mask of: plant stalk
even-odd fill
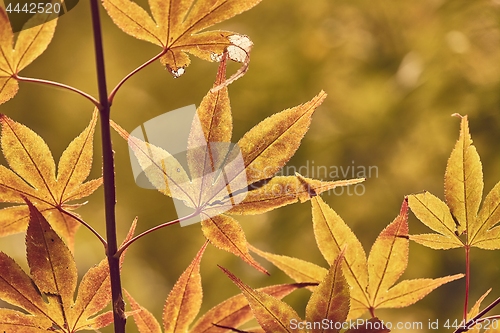
[[[465,248],[465,259],[466,263],[465,282],[465,290],[464,307],[463,322],[466,323],[468,318],[467,319],[468,309],[468,304],[470,288],[470,246],[466,245]]]
[[[128,241],[121,245],[121,247],[116,251],[118,252],[114,255],[119,258],[122,253],[133,243],[144,236],[155,231],[165,227],[179,223],[185,220],[187,220],[199,214],[200,213],[196,211],[188,215],[177,219],[172,221],[166,222],[151,228],[134,237]]]
[[[16,74],[15,73],[12,77],[17,80],[21,82],[28,82],[42,84],[64,89],[74,92],[84,97],[94,104],[97,108],[100,108],[100,103],[92,96],[74,87],[61,83],[53,81],[42,79],[32,78],[26,77],[22,77]]]
[[[114,158],[113,154],[110,129],[110,105],[108,101],[107,94],[101,24],[99,14],[99,9],[98,0],[90,0],[96,63],[100,106],[100,110],[103,164],[103,177],[106,227],[107,249],[106,253],[109,265],[114,323],[114,333],[125,333],[125,325],[126,321],[125,310],[125,306],[122,293],[119,257],[115,257],[117,250],[117,243],[115,209],[116,200],[115,187]]]

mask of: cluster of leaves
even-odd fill
[[[7,332],[26,332],[59,331],[68,333],[83,330],[103,328],[112,322],[111,312],[107,312],[94,316],[108,305],[111,297],[109,286],[109,269],[105,259],[86,273],[79,286],[76,300],[73,300],[77,284],[77,268],[73,257],[68,247],[52,228],[45,218],[33,204],[26,199],[30,215],[29,223],[26,234],[26,252],[31,277],[24,272],[6,253],[0,252],[0,299],[25,310],[27,314],[16,310],[0,309],[0,330]]]

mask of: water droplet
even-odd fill
[[[171,72],[175,79],[176,78],[177,78],[181,76],[185,73],[185,69],[183,67],[179,67],[177,70],[173,70],[172,68]]]

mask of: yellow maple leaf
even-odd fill
[[[460,135],[448,161],[445,176],[445,202],[428,192],[421,193],[409,196],[409,206],[418,219],[436,233],[423,234],[410,236],[411,239],[423,245],[436,249],[446,249],[462,247],[475,247],[492,250],[500,248],[500,202],[500,181],[496,184],[486,197],[480,210],[484,184],[482,167],[479,155],[472,141],[469,131],[467,116],[455,115],[461,117]]]
[[[398,217],[381,232],[373,245],[367,258],[361,243],[352,231],[337,213],[322,200],[319,195],[311,199],[312,204],[313,224],[316,241],[323,256],[328,263],[333,264],[340,253],[344,252],[343,273],[350,287],[350,310],[348,319],[356,319],[369,310],[374,317],[374,311],[379,308],[396,308],[405,307],[416,302],[441,285],[463,277],[463,273],[434,279],[420,279],[406,280],[396,283],[407,267],[409,243],[408,236],[407,211],[408,207],[406,199],[403,203]],[[319,282],[326,273],[326,269],[292,257],[274,255],[257,249],[251,249],[259,255],[270,261],[297,282]]]
[[[24,27],[32,27],[27,29],[22,29],[17,38],[16,43],[14,47],[14,34],[5,9],[2,2],[0,6],[0,105],[13,97],[18,92],[18,83],[16,79],[17,74],[45,51],[53,36],[57,22],[57,13],[42,13],[36,14],[25,23]]]
[[[56,231],[67,241],[70,248],[72,248],[74,235],[80,223],[76,214],[70,211],[80,206],[68,204],[69,202],[89,196],[102,184],[102,178],[92,180],[84,182],[90,173],[92,161],[94,128],[97,121],[97,112],[94,112],[90,123],[79,136],[72,141],[61,156],[57,169],[57,178],[55,163],[49,148],[42,138],[27,127],[14,121],[5,115],[0,115],[0,122],[2,127],[1,144],[2,150],[10,169],[0,164],[0,202],[14,203],[19,205],[8,207],[0,210],[0,236],[2,236],[25,231],[29,216],[29,209],[24,203],[24,196],[31,200],[48,220]]]

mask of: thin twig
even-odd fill
[[[108,101],[110,105],[111,105],[113,101],[116,94],[122,85],[129,79],[138,72],[146,67],[158,59],[166,53],[166,50],[162,50],[162,52],[161,52],[141,65],[131,72],[121,80],[111,92],[108,98]]]
[[[117,251],[115,255],[118,259],[122,253],[133,243],[144,236],[150,233],[165,227],[176,224],[183,221],[187,220],[199,214],[200,213],[196,211],[186,216],[167,222],[161,224],[149,229],[134,237],[128,241],[123,244]]]
[[[491,321],[491,320],[500,319],[500,315],[492,315],[494,316],[490,316],[478,319],[476,322],[476,323],[480,323],[488,320]]]
[[[118,247],[117,244],[115,206],[116,202],[114,158],[113,154],[110,129],[110,106],[107,93],[101,25],[99,13],[99,7],[98,0],[92,0],[90,1],[95,52],[100,106],[100,110],[103,165],[103,177],[104,193],[106,228],[106,236],[108,245],[106,254],[108,259],[111,289],[114,325],[114,329],[115,333],[125,333],[126,316],[121,284],[120,267],[119,258],[114,257]]]
[[[497,305],[500,303],[500,297],[499,297],[475,316],[475,317],[470,320],[462,327],[461,327],[454,331],[454,333],[459,333],[468,331],[472,326],[478,322],[478,320]]]
[[[93,233],[101,242],[104,246],[107,252],[107,241],[91,226],[77,215],[69,211],[59,208],[59,211],[63,213],[68,215],[74,219],[78,221]]]
[[[60,88],[61,88],[74,92],[84,97],[90,101],[99,109],[101,108],[101,105],[98,100],[89,94],[86,93],[74,87],[61,83],[53,81],[42,79],[32,78],[26,77],[22,77],[16,74],[15,73],[12,77],[17,80],[23,82],[28,82],[41,84],[53,86]]]

